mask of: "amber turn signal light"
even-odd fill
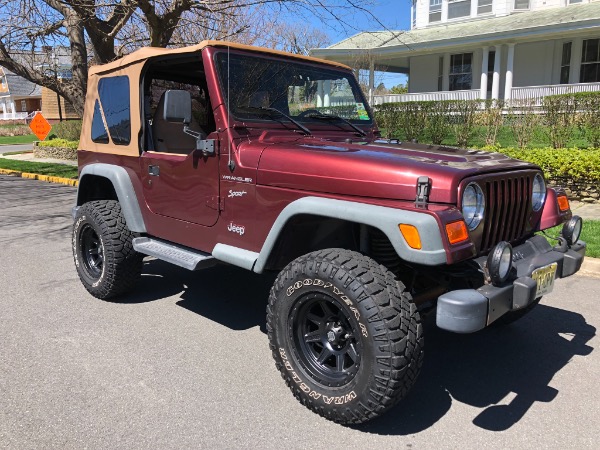
[[[463,220],[453,222],[446,224],[446,231],[450,244],[455,244],[467,240],[469,237],[466,224]]]
[[[560,211],[567,211],[570,207],[568,199],[566,196],[562,195],[557,197],[557,200]]]
[[[420,250],[422,248],[420,236],[418,231],[416,227],[412,225],[404,224],[399,224],[399,228],[403,236],[407,243],[411,248]]]

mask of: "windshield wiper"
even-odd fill
[[[367,135],[367,133],[346,119],[342,117],[336,115],[321,113],[310,113],[304,117],[326,120],[339,120],[353,128],[353,129],[363,137]]]
[[[243,107],[238,109],[247,110],[255,110],[262,111],[268,113],[274,113],[278,114],[287,119],[292,123],[299,129],[307,135],[312,135],[312,132],[307,128],[283,112],[276,108],[270,107],[262,107],[249,106]],[[273,114],[268,114],[271,115]]]

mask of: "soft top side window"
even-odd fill
[[[130,97],[129,80],[127,76],[114,76],[100,79],[98,86],[99,104],[96,100],[92,125],[92,140],[95,142],[108,143],[105,125],[108,127],[108,132],[114,144],[119,145],[129,145],[131,137],[130,102]],[[100,131],[104,128],[104,134]]]

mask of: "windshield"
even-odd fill
[[[216,55],[219,74],[225,100],[229,105],[230,111],[236,118],[247,120],[265,120],[265,114],[259,109],[274,108],[298,121],[325,123],[317,117],[319,113],[338,116],[355,124],[371,125],[372,121],[360,90],[354,78],[349,73],[325,67],[318,67],[291,60],[282,61],[264,58],[258,55],[251,56],[222,52]]]

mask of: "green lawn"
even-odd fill
[[[78,174],[77,166],[67,165],[63,164],[47,163],[22,161],[4,158],[0,158],[0,168],[14,170],[31,173],[68,178],[77,178]]]
[[[29,135],[15,136],[0,136],[0,145],[6,145],[25,144],[40,140],[33,134]]]
[[[600,220],[583,220],[583,228],[580,239],[586,242],[587,246],[586,256],[589,257],[600,258]],[[550,236],[558,236],[563,225],[546,230],[546,234]],[[556,241],[548,239],[551,244],[555,244]]]

